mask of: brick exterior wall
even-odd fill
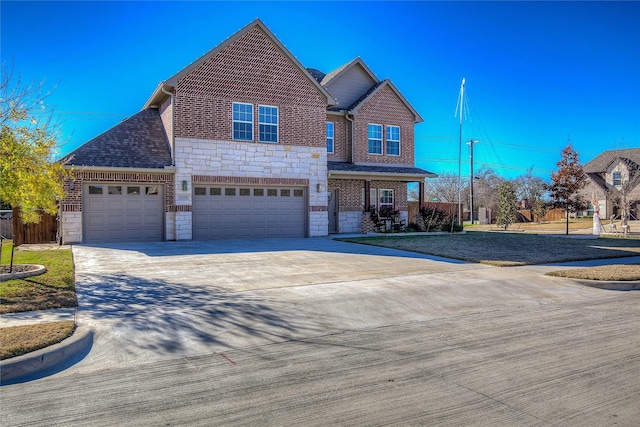
[[[364,202],[362,198],[363,190],[365,187],[365,180],[328,179],[328,189],[338,189],[338,222],[337,227],[339,233],[369,232],[373,231],[373,226],[367,219],[370,213],[363,213],[363,206]],[[395,208],[401,213],[401,219],[407,220],[408,214],[407,191],[407,183],[394,181],[376,181],[370,183],[370,189],[390,189],[394,190],[394,194]]]
[[[414,165],[414,116],[396,95],[390,87],[384,86],[360,107],[354,121],[355,125],[355,163],[379,163],[409,165]],[[383,125],[383,155],[368,155],[368,123]],[[401,141],[400,146],[400,156],[391,156],[386,154],[386,125],[400,126]]]
[[[173,140],[171,136],[173,135],[173,105],[171,102],[171,98],[169,98],[159,107],[159,112],[163,126],[167,135],[172,152],[173,154]]]
[[[258,105],[278,106],[279,110],[279,144],[313,147],[325,147],[326,100],[314,85],[259,28],[255,27],[218,52],[196,69],[185,76],[178,82],[175,92],[175,137],[213,140],[232,141],[232,102],[250,103],[254,105],[254,141],[258,141]]]
[[[351,146],[350,131],[351,123],[343,116],[331,115],[327,115],[326,122],[334,122],[334,152],[326,154],[329,160],[338,160],[351,161]]]
[[[64,184],[65,197],[60,204],[60,213],[62,225],[62,237],[63,243],[77,243],[82,242],[82,189],[84,183],[134,183],[157,184],[163,186],[165,219],[165,239],[174,240],[174,225],[169,219],[173,217],[167,213],[176,212],[179,208],[175,205],[174,180],[174,175],[160,172],[156,173],[146,172],[142,173],[126,172],[74,171],[74,189],[70,190],[70,181],[66,180]]]

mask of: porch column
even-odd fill
[[[371,203],[370,198],[370,182],[369,180],[365,180],[364,185],[365,183],[365,212],[370,212],[370,207]]]
[[[425,184],[424,180],[423,180],[419,182],[419,196],[418,200],[419,204],[419,207],[423,205],[424,201],[425,185]]]

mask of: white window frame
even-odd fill
[[[254,125],[254,117],[253,104],[237,102],[232,102],[232,139],[240,141],[253,141]],[[235,123],[244,124],[250,124],[250,132],[251,130],[250,138],[244,138],[236,137]],[[236,118],[236,106],[249,106],[251,114],[251,121],[244,120],[239,119],[241,118]],[[245,114],[248,112],[244,111],[241,113]]]
[[[258,105],[258,132],[259,142],[270,143],[279,143],[279,107],[275,106],[267,105]],[[263,122],[261,118],[262,115],[260,110],[264,108],[275,109],[276,123],[267,122]],[[275,141],[267,140],[263,139],[262,135],[263,133],[261,127],[264,126],[275,127]]]
[[[401,130],[400,126],[394,125],[386,125],[386,142],[385,153],[390,156],[401,156]],[[397,143],[397,153],[389,153],[389,142]],[[390,133],[391,129],[397,129],[398,135],[398,139],[390,139]]]
[[[327,153],[334,153],[335,135],[335,127],[334,122],[326,122],[326,131],[327,149]],[[331,136],[329,136],[329,128],[331,131]]]
[[[384,206],[389,206],[393,209],[395,205],[395,199],[394,190],[392,189],[379,189],[378,191],[379,195],[379,199],[378,200],[380,208]],[[391,201],[389,202],[383,202],[383,197],[388,197],[390,196]],[[389,192],[388,195],[384,196],[383,195],[384,192]]]
[[[622,173],[619,171],[613,171],[612,174],[612,182],[614,186],[622,186]],[[615,178],[617,177],[618,179]],[[617,180],[617,184],[616,182]]]
[[[370,188],[370,205],[374,207],[376,209],[378,208],[377,189],[374,188]]]
[[[368,132],[367,135],[368,154],[373,155],[383,155],[383,136],[384,134],[383,125],[374,123],[369,123],[367,129]],[[378,127],[379,129],[380,138],[371,138],[370,129],[374,126]],[[371,145],[370,145],[372,141],[379,141],[380,151],[379,153],[371,151]]]

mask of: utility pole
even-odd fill
[[[461,164],[462,142],[462,126],[463,122],[464,102],[464,94],[465,78],[463,78],[461,84],[459,95],[458,103],[459,109],[459,143],[458,174],[457,187],[458,185],[458,224],[462,226],[463,222],[462,219],[461,186]]]
[[[474,202],[473,193],[473,184],[474,180],[473,169],[473,145],[479,141],[471,139],[467,144],[469,146],[470,160],[470,179],[469,183],[470,195],[470,216],[471,224],[474,224],[473,209],[473,200]]]

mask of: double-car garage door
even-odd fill
[[[204,240],[236,238],[299,237],[306,237],[306,192],[305,188],[287,187],[262,187],[234,185],[206,185],[194,184],[192,212],[193,228],[193,239]]]
[[[86,184],[83,188],[83,223],[84,243],[109,243],[159,241],[163,240],[164,216],[162,186],[151,184]]]
[[[193,239],[201,240],[244,238],[293,237],[305,237],[307,228],[306,189],[297,187],[263,187],[228,185],[203,185],[195,184],[192,208]],[[83,230],[85,243],[108,243],[162,241],[164,236],[164,198],[162,185],[118,183],[108,184],[84,184],[83,191]]]

